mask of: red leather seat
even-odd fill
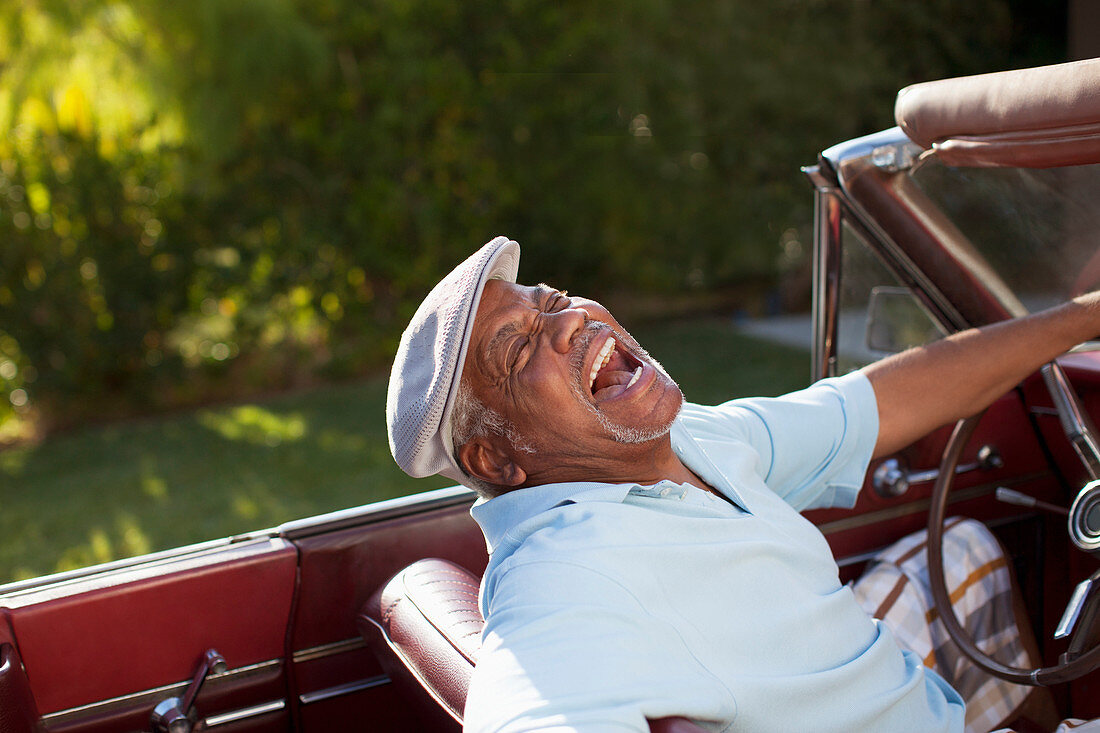
[[[442,559],[424,559],[401,570],[371,597],[360,612],[357,621],[360,631],[378,656],[385,670],[421,714],[426,715],[431,730],[459,730],[471,674],[476,663],[484,621],[477,605],[479,578],[458,565]],[[678,717],[649,721],[652,733],[698,733],[704,730],[687,719]],[[428,698],[439,704],[429,704]]]
[[[444,560],[424,559],[402,569],[370,598],[359,614],[357,621],[361,633],[377,654],[384,669],[409,699],[421,698],[417,708],[433,707],[423,705],[424,692],[433,699],[448,717],[429,712],[430,722],[441,729],[459,729],[470,678],[480,647],[480,636],[484,621],[477,605],[479,579],[464,568]]]

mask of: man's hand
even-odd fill
[[[874,456],[888,455],[906,446],[938,427],[979,412],[1044,364],[1076,345],[1100,335],[1100,290],[1077,298],[1060,306],[1024,317],[958,333],[933,343],[904,352],[867,366],[863,370],[873,386],[877,398],[880,428]]]

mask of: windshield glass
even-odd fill
[[[1047,169],[951,168],[932,158],[914,168],[910,176],[944,213],[948,215],[1029,311],[1039,310],[1100,286],[1100,165]]]

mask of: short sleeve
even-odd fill
[[[495,578],[495,591],[465,709],[465,731],[539,731],[648,732],[647,718],[692,714],[693,706],[713,709],[715,699],[728,700],[729,718],[733,717],[732,695],[711,676],[702,672],[673,628],[648,614],[636,598],[618,582],[597,571],[568,562],[538,561],[511,567]]]
[[[685,409],[682,419],[689,434],[705,446],[709,457],[719,464],[722,460],[720,445],[741,442],[750,446],[758,458],[756,470],[769,488],[798,510],[835,506],[850,507],[854,505],[877,439],[878,427],[877,405],[872,387],[861,371],[840,377],[822,380],[805,389],[776,398],[754,398],[734,400],[714,407]]]

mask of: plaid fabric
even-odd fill
[[[1006,682],[990,675],[973,665],[955,646],[935,610],[928,580],[925,530],[906,537],[878,554],[865,574],[852,587],[863,609],[887,625],[901,646],[916,653],[960,693],[966,702],[966,733],[984,733],[997,727],[1021,704],[1030,688]],[[1019,637],[1013,611],[1011,575],[999,543],[981,522],[955,517],[945,523],[944,551],[947,585],[957,618],[981,650],[1003,663],[1018,667],[1032,666]]]
[[[1054,733],[1095,733],[1100,732],[1100,720],[1096,719],[1089,721],[1085,721],[1080,719],[1073,718],[1063,720]]]

